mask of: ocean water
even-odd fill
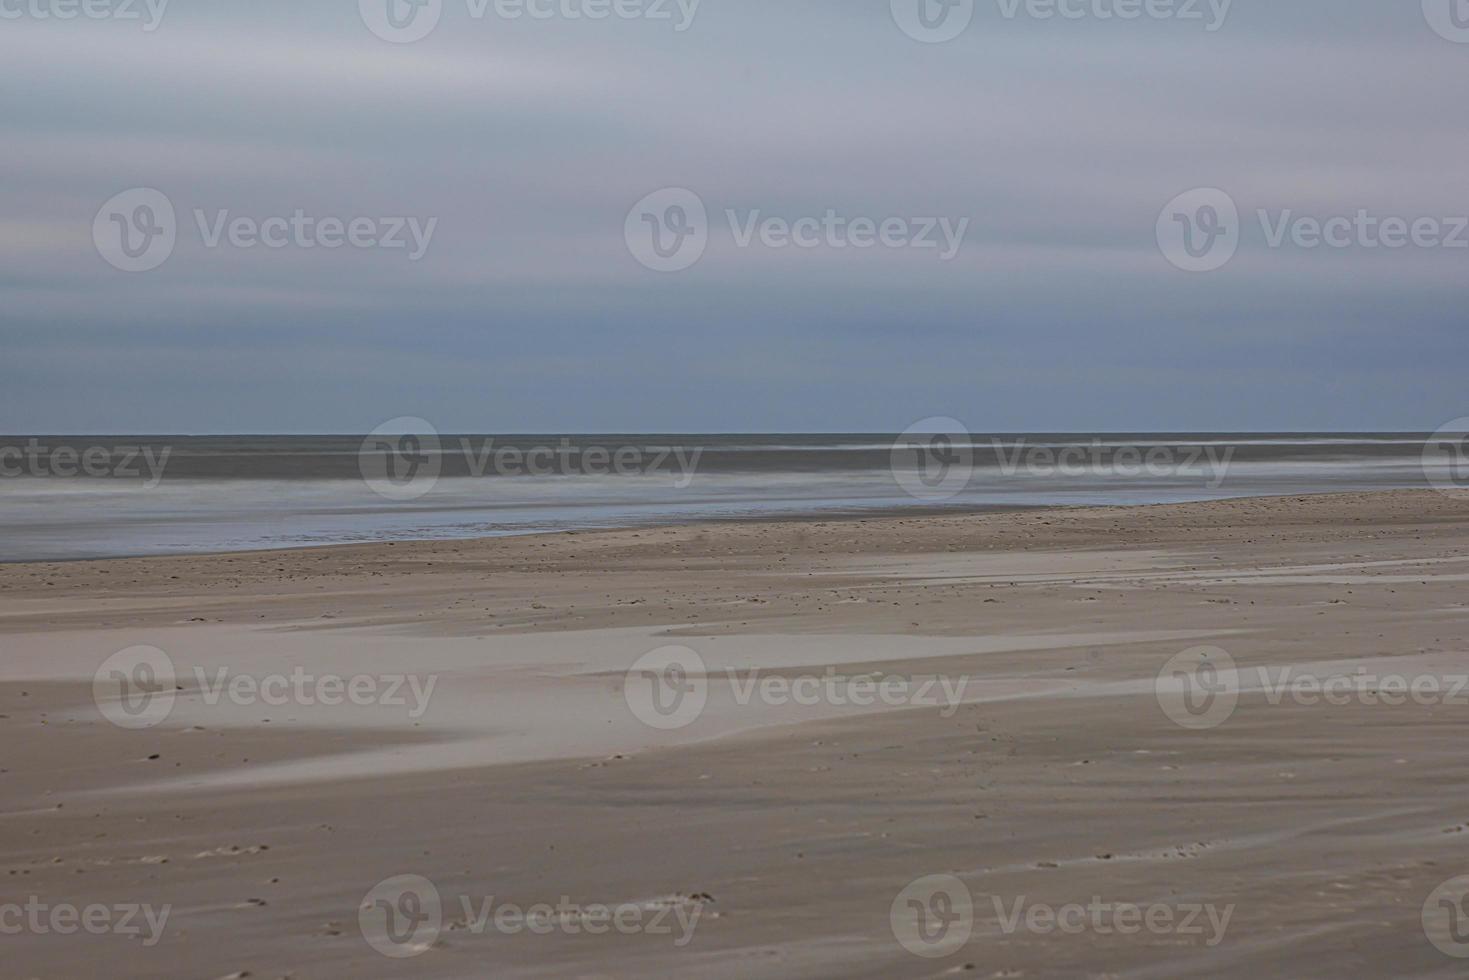
[[[903,511],[1172,502],[1250,496],[1469,484],[1462,445],[1437,445],[1423,433],[1277,434],[1114,434],[1041,433],[939,437],[880,434],[821,435],[375,436],[86,437],[0,436],[0,562],[244,550],[387,540],[459,538],[689,522]]]

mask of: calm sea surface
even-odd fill
[[[966,510],[1022,506],[1152,503],[1246,496],[1417,487],[1458,474],[1454,447],[1426,445],[1426,434],[1034,434],[940,438],[856,435],[379,436],[83,437],[0,436],[0,561],[223,551],[400,539],[458,538],[685,522],[943,508]]]

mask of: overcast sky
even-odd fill
[[[1009,0],[976,0],[968,27],[941,44],[885,0],[667,0],[668,15],[570,19],[599,0],[554,0],[549,17],[508,18],[465,0],[397,11],[405,31],[433,29],[409,44],[386,20],[386,0],[170,0],[88,0],[103,17],[56,18],[80,0],[0,0],[0,432],[363,432],[394,416],[422,416],[443,431],[898,431],[926,416],[956,416],[974,430],[1431,429],[1469,412],[1469,246],[1454,217],[1469,215],[1469,3],[1451,20],[1448,0],[1318,0],[1198,0],[1199,17],[1104,18],[1129,0],[1066,0],[1080,16],[1044,18]],[[1158,239],[1170,200],[1195,188],[1219,188],[1238,206],[1238,253],[1211,272],[1180,271]],[[690,190],[708,213],[696,262],[678,272],[652,270],[638,228],[695,214],[633,205],[664,187]],[[1294,227],[1272,248],[1267,220],[1345,216],[1420,222],[1421,241],[1387,249],[1355,222],[1344,247],[1300,245]],[[173,249],[150,271],[125,271],[105,240],[164,220],[120,192],[155,189],[175,211]],[[796,247],[757,222],[822,217],[844,222]],[[300,212],[311,223],[276,247],[250,245],[249,227]],[[327,246],[332,224],[358,218],[362,239],[397,236],[407,247]],[[932,249],[897,243],[937,221]],[[856,241],[891,217],[892,242]],[[235,241],[220,217],[248,219]]]

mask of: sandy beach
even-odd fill
[[[0,855],[5,976],[230,977],[1215,977],[1462,976],[1469,950],[1439,886],[1469,872],[1469,690],[1469,495],[1406,491],[1124,508],[730,524],[216,555],[0,565]],[[107,686],[110,675],[145,685],[141,702]],[[94,906],[94,930],[53,912]],[[1169,687],[1181,671],[1214,699]]]

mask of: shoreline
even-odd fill
[[[510,539],[531,539],[552,536],[589,536],[699,528],[716,529],[747,525],[806,526],[823,523],[867,523],[909,519],[977,517],[990,515],[1111,510],[1129,511],[1162,508],[1203,506],[1244,501],[1283,501],[1320,498],[1445,493],[1428,487],[1379,490],[1325,490],[1308,493],[1258,494],[1182,501],[1118,504],[1066,504],[919,505],[839,511],[816,511],[788,514],[757,514],[734,519],[717,517],[618,526],[514,531],[501,534],[386,539],[230,550],[104,555],[57,558],[0,559],[0,568],[40,565],[68,565],[77,563],[220,558],[254,555],[274,555],[395,546],[470,544],[478,545]]]
[[[224,557],[239,555],[319,551],[325,549],[464,542],[478,543],[513,538],[532,538],[550,535],[589,535],[652,530],[749,524],[807,524],[828,521],[865,521],[903,518],[971,516],[1044,510],[1071,510],[1095,505],[977,505],[922,505],[835,511],[815,511],[786,514],[755,514],[735,519],[716,517],[602,527],[567,528],[508,531],[500,534],[386,539],[358,542],[331,542],[313,545],[291,545],[285,547],[206,551],[186,551],[144,554],[123,554],[52,558],[0,559],[0,567],[22,565],[157,559]],[[1161,506],[1156,503],[1129,506]]]

